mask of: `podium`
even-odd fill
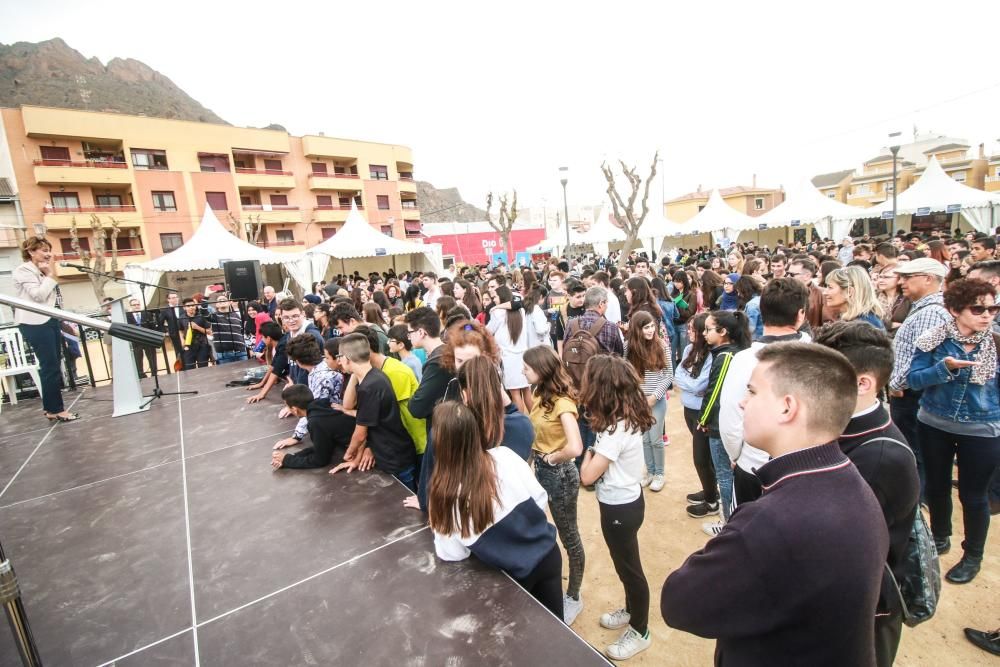
[[[112,416],[117,417],[149,410],[149,401],[144,401],[132,347],[135,343],[115,336],[112,340],[112,350],[113,372],[112,382],[114,411]],[[110,308],[111,322],[123,325],[127,325],[125,302],[130,299],[130,294],[114,300],[107,304]]]

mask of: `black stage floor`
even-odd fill
[[[87,389],[67,396],[84,420],[48,427],[37,400],[5,407],[0,415],[0,539],[19,576],[29,618],[45,665],[509,665],[607,664],[601,656],[504,575],[477,562],[447,563],[435,559],[431,535],[421,515],[400,505],[408,491],[392,478],[378,473],[328,474],[326,470],[271,472],[269,464],[272,444],[292,430],[293,420],[278,421],[278,391],[262,404],[246,405],[244,388],[224,389],[225,381],[243,376],[244,363],[168,376],[164,390],[197,389],[200,395],[159,400],[149,412],[113,419],[110,388]],[[0,667],[19,665],[5,621],[0,629]]]

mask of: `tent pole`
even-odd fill
[[[344,260],[345,259],[341,258],[342,268],[342,273],[346,278],[346,270]]]

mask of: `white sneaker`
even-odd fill
[[[654,492],[659,492],[664,488],[665,482],[663,474],[659,474],[653,476],[652,480],[649,486],[650,490]]]
[[[624,608],[610,612],[604,613],[600,618],[600,625],[605,628],[614,630],[624,627],[629,624],[631,616]]]
[[[648,473],[646,473],[640,483],[642,487],[646,487],[650,485],[653,480],[653,476]]]
[[[628,627],[619,639],[614,643],[608,646],[606,650],[608,656],[616,660],[623,660],[631,658],[640,652],[649,648],[651,644],[651,639],[647,629],[645,637],[632,628]]]
[[[564,595],[564,621],[567,626],[572,625],[582,610],[584,605],[583,606],[582,596],[578,599],[573,599],[572,597]]]
[[[702,531],[707,535],[714,537],[718,535],[722,532],[724,526],[724,522],[710,522],[702,524]]]

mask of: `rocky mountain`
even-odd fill
[[[19,42],[10,45],[0,44],[0,106],[35,105],[97,111],[109,111],[195,121],[225,123],[221,118],[189,96],[165,76],[138,60],[115,58],[104,65],[96,58],[87,59],[58,38],[37,43]]]
[[[474,222],[486,220],[486,211],[470,204],[463,200],[457,188],[438,189],[429,183],[422,181],[417,181],[417,199],[421,214],[421,221],[425,223],[444,222]]]

